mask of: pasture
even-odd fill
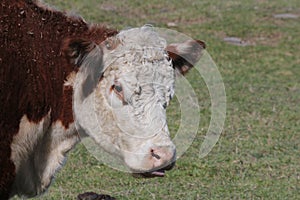
[[[112,169],[97,161],[80,143],[69,155],[67,164],[58,174],[52,187],[39,199],[76,199],[77,194],[90,191],[111,195],[119,199],[225,199],[300,199],[300,31],[300,0],[294,0],[257,0],[253,1],[241,0],[222,1],[218,0],[186,1],[172,0],[167,2],[157,1],[134,1],[62,0],[44,0],[61,10],[75,11],[90,22],[103,23],[120,30],[127,27],[135,27],[150,23],[157,27],[169,28],[206,42],[207,50],[217,65],[224,82],[227,98],[227,114],[224,129],[218,142],[206,158],[199,159],[199,149],[208,128],[210,117],[210,97],[205,83],[199,74],[191,72],[186,76],[197,93],[201,111],[201,120],[196,139],[187,151],[177,162],[176,167],[163,178],[145,179],[134,178],[129,174]],[[168,119],[171,132],[176,132],[180,118],[178,103],[175,99],[168,108]],[[278,14],[293,14],[287,17]]]

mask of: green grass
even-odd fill
[[[300,199],[300,38],[300,0],[294,0],[259,0],[255,1],[241,0],[219,1],[221,0],[183,1],[175,0],[164,2],[156,0],[143,2],[138,0],[128,1],[117,0],[113,1],[51,0],[45,1],[63,10],[73,10],[85,17],[87,21],[103,23],[119,29],[140,26],[147,23],[151,23],[159,27],[167,27],[167,22],[174,22],[178,25],[174,29],[195,38],[205,40],[208,46],[208,51],[218,66],[226,88],[227,98],[227,116],[224,130],[219,141],[210,154],[201,160],[198,156],[203,137],[207,130],[210,117],[210,101],[207,89],[203,80],[193,73],[188,74],[188,79],[198,93],[201,107],[201,121],[198,136],[183,157],[178,160],[176,168],[168,173],[166,178],[144,179],[137,179],[128,174],[114,170],[100,163],[87,152],[83,145],[78,145],[70,154],[67,164],[57,175],[55,182],[49,190],[41,199],[76,199],[77,194],[89,191],[108,194],[121,199],[279,199]],[[173,102],[168,110],[170,131],[176,131],[179,118],[176,108],[177,103]],[[236,46],[223,42],[225,36],[238,37],[250,42],[251,46]],[[287,13],[299,14],[299,19],[275,19],[272,14]]]

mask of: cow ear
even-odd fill
[[[103,71],[103,52],[101,47],[92,41],[81,39],[69,39],[64,42],[62,51],[68,62],[79,68],[77,74],[80,74],[82,78],[80,85],[82,90],[80,98],[84,98],[91,94],[98,82],[102,75]]]
[[[72,38],[74,39],[69,39],[65,40],[63,44],[62,51],[66,58],[67,58],[68,62],[78,67],[80,67],[83,62],[90,51],[91,52],[96,46],[96,45],[94,42],[79,38]]]
[[[198,40],[188,40],[188,41],[181,43],[179,43],[169,44],[166,49],[170,58],[171,58],[173,66],[176,70],[178,72],[179,72],[184,75],[185,74],[198,62],[201,57],[202,54],[204,49],[206,48],[206,44],[202,41]]]

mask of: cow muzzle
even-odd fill
[[[175,164],[176,161],[173,162],[165,167],[161,168],[162,169],[157,169],[152,171],[146,172],[139,174],[141,176],[145,178],[161,177],[164,177],[166,173],[166,171],[168,171],[174,168]]]
[[[173,146],[171,146],[166,147],[156,147],[150,148],[149,153],[149,158],[148,162],[152,164],[152,169],[142,172],[136,172],[135,171],[134,176],[139,177],[151,178],[152,177],[164,177],[166,172],[174,168],[176,160],[176,150]]]

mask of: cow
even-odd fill
[[[0,199],[8,199],[16,195],[23,197],[34,197],[45,192],[50,185],[55,173],[63,166],[67,154],[80,140],[84,136],[89,136],[102,148],[113,156],[119,157],[133,174],[141,174],[147,176],[163,176],[166,170],[170,170],[174,165],[176,157],[176,148],[170,137],[166,119],[166,108],[173,96],[176,73],[186,73],[200,58],[206,43],[199,40],[190,40],[180,43],[168,44],[153,28],[146,26],[118,31],[99,24],[89,24],[81,17],[69,15],[48,6],[37,0],[1,0],[0,5],[0,153]]]

